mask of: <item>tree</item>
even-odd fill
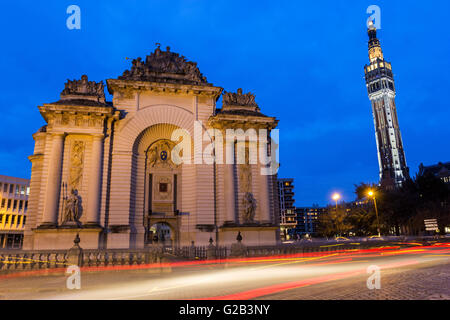
[[[320,215],[319,220],[318,229],[318,233],[323,236],[329,237],[338,236],[342,236],[346,235],[351,228],[347,221],[347,212],[344,206],[338,206],[337,208],[333,206],[327,206],[327,212]]]

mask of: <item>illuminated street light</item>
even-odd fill
[[[334,193],[332,196],[332,199],[335,200],[336,204],[336,211],[337,209],[337,202],[341,197],[342,196],[338,193]]]
[[[368,193],[369,196],[373,198],[376,215],[377,221],[377,227],[378,237],[380,237],[380,228],[378,212],[377,207],[375,194],[373,190],[369,190]]]

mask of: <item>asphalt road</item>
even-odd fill
[[[230,262],[194,262],[190,265],[176,264],[163,268],[150,268],[138,270],[104,271],[80,271],[80,289],[67,289],[68,275],[62,273],[45,275],[17,276],[0,276],[0,299],[65,299],[69,300],[82,299],[167,299],[171,300],[198,299],[225,299],[229,300],[266,299],[377,299],[450,299],[450,244],[431,246],[412,246],[405,248],[394,247],[360,251],[328,252],[303,256],[292,256],[236,259]],[[379,270],[379,288],[369,289],[367,283],[369,277],[373,288]],[[367,273],[370,266],[375,272]]]

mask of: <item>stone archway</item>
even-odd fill
[[[130,120],[118,125],[114,142],[114,149],[112,153],[110,201],[108,208],[109,225],[127,226],[129,231],[129,247],[143,247],[146,243],[146,231],[148,227],[148,190],[147,151],[150,145],[160,139],[170,140],[174,129],[184,129],[191,137],[191,164],[182,163],[180,175],[184,182],[179,187],[180,197],[180,202],[177,208],[180,212],[188,212],[194,214],[201,212],[204,216],[209,215],[209,209],[205,208],[198,209],[199,198],[208,201],[214,200],[212,180],[206,183],[211,185],[198,195],[196,188],[198,166],[194,164],[193,136],[194,118],[191,112],[178,107],[166,105],[159,105],[146,107],[138,112]],[[175,228],[183,228],[183,232],[194,232],[196,220],[185,216],[172,215],[166,220]],[[214,171],[211,166],[202,165],[202,170],[212,176]],[[176,234],[177,242],[181,238]]]
[[[168,219],[160,218],[152,218],[150,217],[148,221],[148,227],[146,231],[145,246],[151,245],[156,243],[161,244],[165,246],[172,247],[177,247],[179,244],[179,230],[178,226],[179,224],[177,220]]]

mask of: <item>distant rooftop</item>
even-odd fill
[[[4,175],[0,175],[0,183],[20,184],[30,185],[30,180],[28,179],[21,178],[17,177],[13,177]]]

